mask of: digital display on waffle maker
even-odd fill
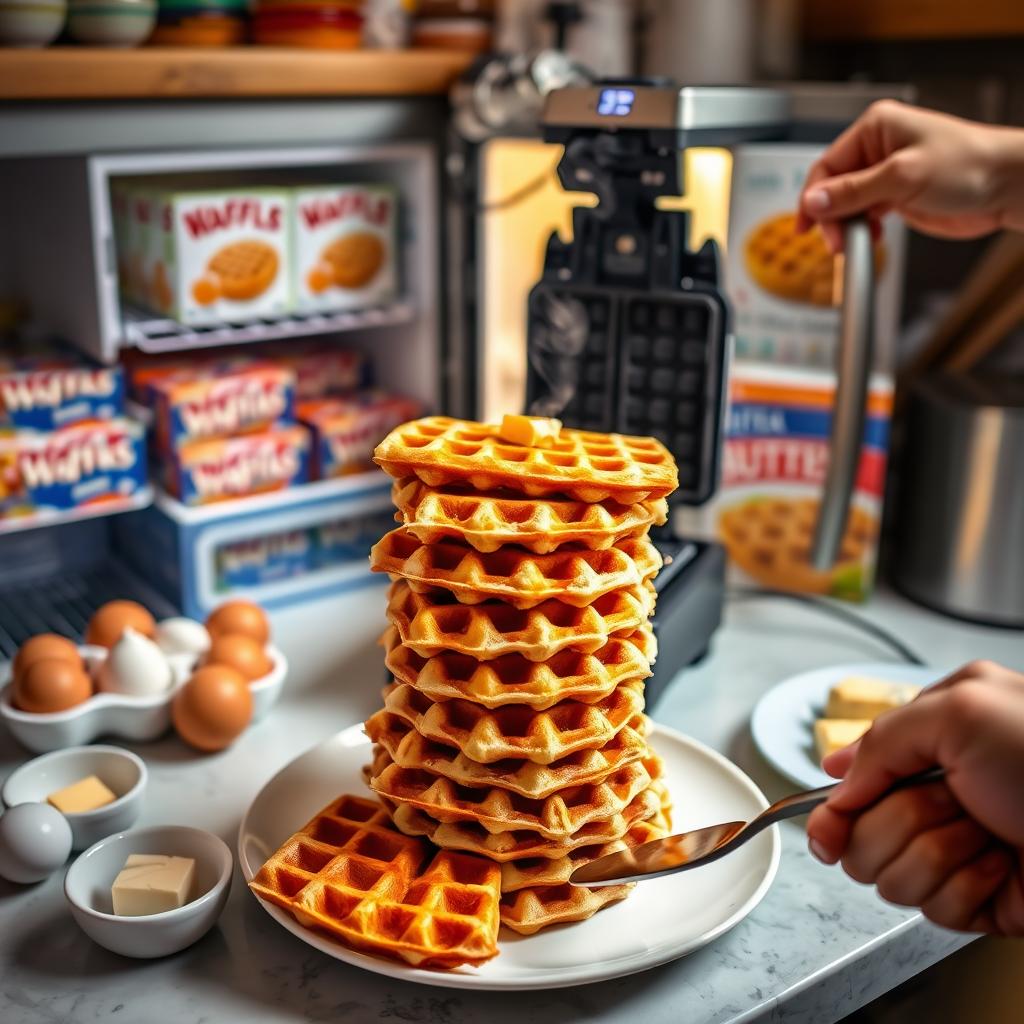
[[[629,115],[632,111],[636,96],[635,90],[626,88],[603,88],[598,95],[597,114],[604,116],[624,117]]]

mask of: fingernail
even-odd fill
[[[816,859],[825,864],[830,865],[834,864],[835,860],[820,842],[813,838],[810,838],[808,844],[809,851]]]
[[[820,188],[808,190],[804,198],[804,204],[807,209],[820,212],[828,209],[830,205],[830,197],[827,191]]]

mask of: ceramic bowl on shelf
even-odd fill
[[[67,14],[67,0],[0,0],[0,45],[16,47],[45,47],[55,40],[64,26]]]
[[[228,898],[233,868],[232,853],[220,838],[204,830],[182,826],[158,826],[113,834],[93,845],[70,866],[65,879],[64,891],[73,917],[86,934],[104,948],[125,956],[145,959],[171,955],[198,941],[214,926]],[[130,854],[160,854],[193,858],[196,875],[191,901],[179,908],[156,914],[134,917],[119,917],[112,912],[111,887]]]
[[[136,820],[141,810],[148,779],[148,774],[144,762],[132,752],[113,746],[87,746],[56,751],[31,760],[14,771],[4,783],[0,795],[8,808],[27,802],[45,802],[50,794],[92,775],[97,776],[117,797],[113,802],[91,811],[64,814],[72,830],[72,849],[81,850],[114,833],[129,828]]]
[[[146,40],[151,33],[156,22],[157,6],[156,0],[70,0],[67,24],[69,34],[79,43],[90,45],[124,48],[137,46]]]
[[[171,660],[175,682],[167,693],[146,697],[136,697],[100,691],[81,703],[64,711],[44,714],[21,711],[13,705],[11,684],[0,690],[0,717],[14,736],[23,746],[38,754],[86,744],[107,735],[138,742],[151,742],[167,732],[171,725],[171,704],[175,692],[190,676],[193,666],[190,659],[172,655]],[[250,683],[253,706],[252,723],[266,715],[280,695],[287,672],[287,660],[275,646],[268,644],[267,651],[273,667],[267,675]],[[104,648],[81,646],[79,650],[94,676],[106,653]]]

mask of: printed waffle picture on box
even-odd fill
[[[666,497],[678,484],[675,462],[657,440],[563,430],[557,420],[509,416],[498,426],[430,416],[395,428],[377,448],[374,459],[393,477],[398,526],[371,549],[371,569],[392,576],[387,602],[388,627],[381,641],[390,678],[381,707],[364,724],[373,752],[363,774],[378,803],[358,801],[366,820],[425,851],[477,865],[480,904],[510,930],[527,936],[551,925],[584,920],[630,894],[628,883],[592,890],[569,885],[571,871],[591,860],[669,835],[671,805],[661,760],[649,746],[643,689],[657,651],[651,623],[660,558],[647,533],[667,518]],[[414,880],[416,907],[409,906],[408,882],[376,884],[384,865],[358,871],[369,880],[351,894],[350,832],[331,830],[342,852],[320,847],[308,854],[316,819],[272,857],[251,884],[255,892],[348,945],[440,969],[481,963],[500,948],[497,931],[471,951],[462,932],[452,924],[447,946],[435,936],[428,956],[421,905],[441,906],[422,895],[435,882],[429,872]],[[431,857],[420,852],[413,876]]]

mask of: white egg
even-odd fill
[[[70,825],[64,816],[50,805],[41,803],[24,803],[11,808],[0,817],[0,875],[11,882],[26,884],[41,881],[64,864],[71,852],[72,836]]]
[[[153,641],[129,626],[114,646],[98,672],[97,681],[98,690],[138,697],[148,697],[166,693],[171,687],[173,680],[172,668],[165,654]]]
[[[161,650],[167,655],[186,654],[198,657],[209,649],[211,638],[205,626],[196,620],[184,617],[175,617],[161,621],[156,627],[156,641]]]

